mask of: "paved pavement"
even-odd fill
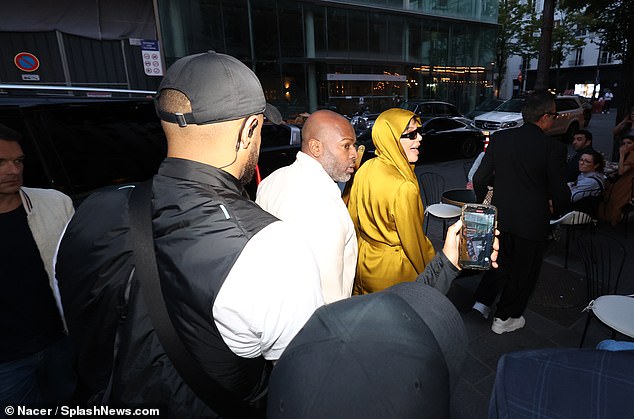
[[[479,275],[462,275],[455,282],[448,295],[462,314],[469,338],[469,351],[461,379],[453,395],[452,417],[458,419],[473,419],[486,418],[489,400],[494,383],[497,361],[502,354],[519,350],[555,347],[578,347],[587,316],[581,311],[587,303],[582,263],[575,253],[576,245],[572,242],[568,269],[563,269],[564,249],[564,237],[562,233],[562,240],[550,242],[544,262],[540,279],[525,314],[526,326],[515,332],[497,335],[490,330],[491,323],[470,310],[475,289],[479,281]],[[630,238],[625,241],[622,228],[599,223],[596,229],[616,238],[625,245],[628,256],[621,280],[619,293],[628,294],[634,293],[634,240],[634,221],[630,221]],[[457,160],[448,162],[428,163],[418,166],[415,171],[432,171],[442,174],[446,181],[445,189],[465,187],[464,163],[468,160]],[[588,128],[593,134],[596,148],[610,158],[612,143],[612,131],[615,113],[608,115],[594,114]],[[611,331],[594,319],[590,327],[583,347],[594,347],[600,340],[611,337]],[[441,246],[442,222],[430,219],[428,235],[438,250]]]

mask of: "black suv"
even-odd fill
[[[26,155],[24,182],[26,186],[57,189],[69,195],[77,204],[92,191],[105,186],[146,180],[155,174],[167,151],[166,141],[150,95],[137,98],[98,98],[51,95],[45,96],[25,95],[22,91],[17,95],[0,94],[0,122],[20,132],[23,137],[23,148]],[[291,125],[279,126],[263,124],[260,161],[260,171],[263,177],[279,167],[291,163],[300,147],[301,138],[299,128]],[[253,183],[247,187],[253,198],[257,186]]]

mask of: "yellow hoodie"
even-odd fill
[[[377,157],[364,163],[355,175],[350,194],[348,209],[356,229],[359,247],[359,252],[353,294],[364,294],[378,291],[401,282],[412,281],[420,274],[435,255],[433,246],[422,230],[424,213],[418,182],[414,172],[414,165],[410,164],[400,142],[400,137],[415,114],[404,109],[389,109],[379,115],[372,129],[372,138],[376,148]]]

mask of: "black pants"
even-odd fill
[[[488,306],[493,304],[497,295],[502,292],[498,302],[495,317],[505,320],[510,317],[517,318],[521,316],[525,310],[540,273],[547,242],[524,239],[510,233],[501,232],[499,237],[500,243],[500,249],[498,259],[499,268],[490,270],[485,273],[476,291],[475,296],[476,300]]]

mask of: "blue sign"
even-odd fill
[[[141,40],[141,49],[145,51],[157,51],[159,50],[158,41],[156,40]]]

